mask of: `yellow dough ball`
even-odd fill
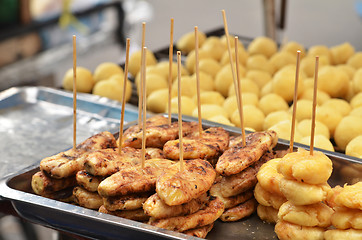
[[[304,58],[305,54],[306,56],[306,51],[304,46],[301,44],[295,41],[291,41],[289,42],[288,42],[284,45],[281,47],[280,51],[286,51],[294,55],[299,51],[301,52],[301,58]]]
[[[360,69],[358,69],[355,74],[352,80],[353,84],[354,91],[357,93],[360,92],[362,92],[362,68]]]
[[[299,121],[306,119],[311,119],[312,115],[312,109],[313,103],[311,100],[301,99],[297,101],[296,116],[296,120]],[[289,109],[289,113],[292,114],[293,112],[293,105],[295,104],[292,104]]]
[[[330,135],[333,136],[335,130],[338,124],[339,124],[343,117],[340,113],[335,111],[334,108],[333,108],[326,106],[317,106],[316,111],[316,120],[317,120],[325,124],[328,128],[330,132]]]
[[[311,126],[312,122],[311,119],[305,119],[301,121],[296,125],[297,130],[300,132],[303,137],[310,136],[311,134]],[[323,123],[319,121],[315,121],[315,135],[322,135],[326,137],[328,140],[330,137],[330,133],[328,127]]]
[[[335,66],[339,69],[343,70],[348,76],[350,80],[352,80],[356,72],[356,71],[357,70],[349,65],[345,64],[342,64]]]
[[[275,70],[275,68],[264,55],[260,54],[256,54],[251,56],[247,59],[246,66],[248,70],[258,70],[266,72],[270,74],[274,74]]]
[[[236,126],[232,123],[231,123],[229,119],[222,115],[216,115],[212,117],[207,119],[207,120],[215,122],[226,125],[231,126]]]
[[[168,88],[168,84],[164,77],[160,75],[156,74],[146,74],[146,80],[145,78],[146,86],[146,96],[148,96],[153,92],[157,90],[162,89]],[[139,94],[140,90],[140,82],[136,82],[137,91]]]
[[[362,107],[362,92],[360,92],[351,99],[350,104],[351,105],[353,109],[358,107]]]
[[[272,75],[269,73],[259,70],[248,70],[246,73],[245,78],[247,78],[253,80],[259,87],[259,89],[262,89],[266,84],[272,80]]]
[[[258,96],[260,95],[260,91],[258,85],[250,79],[243,78],[241,79],[240,80],[240,89],[242,93],[250,92],[255,94]],[[235,95],[235,88],[233,83],[232,83],[229,88],[228,95],[229,96]]]
[[[262,87],[260,94],[262,96],[264,96],[268,94],[273,92],[273,88],[272,81],[269,81],[271,82],[266,83],[264,87]]]
[[[304,72],[306,73],[307,77],[313,77],[314,79],[315,68],[315,64],[316,60],[315,57],[308,56],[304,58],[303,58],[300,63],[300,69]],[[325,56],[320,56],[319,59],[319,68],[329,65],[329,61],[327,57]]]
[[[128,69],[129,67],[129,72],[135,77],[139,71],[141,66],[141,50],[138,50],[131,54],[129,60],[129,64]],[[154,55],[153,52],[147,49],[146,54],[146,66],[154,65],[157,64],[157,60]]]
[[[345,116],[339,123],[335,130],[334,137],[334,139],[337,145],[340,149],[345,150],[347,145],[351,140],[357,136],[362,135],[362,118],[357,116]]]
[[[158,74],[163,75],[168,82],[169,72],[169,62],[167,61],[160,61],[162,62],[158,62],[154,67],[158,72]],[[172,72],[171,76],[172,82],[176,77],[177,79],[178,70],[178,66],[176,62],[172,62]],[[182,76],[187,75],[189,74],[184,65],[182,63],[181,66],[181,74]],[[147,75],[147,69],[151,67],[147,67],[146,69]]]
[[[182,76],[181,79],[181,94],[182,96],[186,96],[192,99],[192,98],[196,93],[197,95],[196,85],[195,81],[190,77],[192,76]],[[172,85],[172,94],[176,96],[177,96],[178,90],[178,80],[175,80]]]
[[[324,102],[322,106],[328,106],[332,108],[333,108],[340,113],[343,117],[349,114],[352,109],[352,108],[349,103],[345,100],[337,98],[332,98]]]
[[[276,71],[280,70],[281,69],[286,66],[291,64],[291,65],[295,66],[296,62],[296,55],[294,55],[288,52],[277,52],[271,57],[269,61],[275,70]]]
[[[261,131],[263,128],[263,124],[265,116],[262,111],[255,106],[251,105],[245,105],[243,108],[243,113],[244,113],[243,117],[244,121],[244,127],[248,127],[253,129],[257,131]],[[240,115],[238,110],[235,110],[231,117],[231,122],[240,128],[241,124],[240,119]]]
[[[314,147],[329,151],[334,152],[334,148],[333,145],[330,140],[323,135],[315,135],[314,140]],[[305,136],[307,137],[303,137],[299,142],[299,143],[304,144],[308,146],[310,146],[311,138],[311,136]]]
[[[210,58],[206,58],[199,61],[199,71],[200,71],[204,72],[208,74],[214,78],[215,78],[216,74],[220,71],[221,67],[220,63],[215,60],[216,59]],[[196,68],[195,66],[194,73]]]
[[[161,113],[169,111],[166,108],[168,101],[168,89],[160,89],[151,93],[147,98],[147,109],[155,113]]]
[[[272,112],[285,110],[284,111],[288,110],[289,107],[286,101],[280,96],[274,93],[270,93],[262,97],[259,102],[259,107],[263,112],[266,116],[267,115]]]
[[[341,64],[345,64],[348,60],[351,57],[355,54],[355,50],[353,46],[350,43],[346,42],[345,43],[334,46],[330,48],[330,50],[332,57],[332,63],[335,65]]]
[[[317,56],[322,57],[320,56],[325,56],[329,59],[329,63],[333,62],[332,61],[332,56],[330,50],[327,46],[323,45],[313,45],[315,46],[311,46],[308,50],[307,56],[310,56],[315,58]]]
[[[193,32],[189,32],[185,34],[176,42],[176,46],[181,52],[186,54],[195,49],[195,33]],[[206,39],[206,35],[202,31],[198,31],[198,35],[199,47],[203,45],[203,43]]]
[[[352,110],[350,110],[352,111],[348,114],[352,116],[357,116],[362,117],[362,106],[355,108]]]
[[[235,36],[230,34],[229,35],[229,40],[230,48],[235,48]],[[220,40],[226,50],[228,48],[227,44],[226,35],[224,35],[220,37]],[[243,44],[239,39],[238,41],[238,47],[241,48],[245,49]]]
[[[94,72],[94,75],[93,75],[95,82],[101,81],[102,80],[106,80],[111,77],[111,76],[116,74],[123,75],[124,73],[122,68],[117,64],[110,62],[106,62],[97,66]]]
[[[222,68],[217,74],[215,78],[215,89],[221,93],[224,97],[227,97],[230,86],[233,82],[233,78],[231,66],[230,65],[226,65],[222,67]],[[241,65],[237,66],[239,67],[240,78],[243,78],[245,75],[245,68]],[[235,74],[236,77],[236,72],[234,68]]]
[[[347,62],[347,66],[348,65],[354,68],[354,69],[358,69],[362,67],[362,52],[357,52],[349,58]]]
[[[187,56],[185,62],[186,69],[187,69],[190,74],[194,73],[196,59],[195,58],[195,50],[192,50]],[[202,49],[199,49],[199,61],[203,60],[201,59],[211,58],[211,56],[210,52],[206,51]]]
[[[197,107],[191,98],[186,96],[181,96],[181,105],[182,109],[181,110],[183,115],[187,115],[191,116],[194,109]],[[178,113],[178,97],[173,97],[171,100],[171,112],[174,113]],[[166,102],[165,112],[169,111],[168,110],[168,102]]]
[[[326,93],[323,91],[317,89],[317,105],[321,105],[325,102],[330,99],[330,96]],[[300,99],[304,99],[313,101],[314,95],[314,89],[312,88],[308,88],[306,89],[305,89],[300,98]]]
[[[236,96],[234,95],[232,95],[225,99],[224,104],[223,102],[223,107],[227,112],[230,119],[234,111],[238,109]],[[247,92],[243,92],[245,93],[242,93],[242,102],[243,106],[248,105],[252,105],[257,106],[258,104],[258,97],[256,94]]]
[[[168,78],[164,76],[164,74],[160,71],[161,70],[157,68],[156,65],[152,65],[154,66],[147,66],[146,69],[146,78],[149,75],[156,75],[163,78],[164,80],[168,82]],[[141,75],[140,72],[138,72],[135,78],[135,82],[136,86],[139,86],[140,82]]]
[[[205,91],[200,93],[200,103],[203,104],[213,104],[222,106],[225,100],[225,99],[219,92],[215,91]],[[193,99],[196,105],[197,103],[197,93],[193,98]]]
[[[246,65],[247,60],[249,55],[248,54],[244,48],[238,48],[238,56],[239,64],[244,65]],[[224,66],[225,65],[230,64],[230,58],[228,50],[226,52],[225,50],[221,59],[220,64]],[[232,59],[234,63],[236,62],[235,53],[235,48],[231,48],[231,51]]]
[[[201,106],[201,110],[202,118],[205,119],[209,119],[214,116],[221,115],[225,117],[226,118],[228,118],[227,112],[219,105],[211,104],[202,104]],[[195,108],[192,113],[193,118],[194,117],[198,117],[198,110],[199,109]]]
[[[122,101],[123,95],[123,81],[124,81],[123,77],[118,75],[115,75],[108,79],[109,80],[104,80],[96,83],[93,89],[93,94],[109,98],[114,100],[121,101]],[[126,102],[128,102],[131,97],[132,93],[132,82],[127,79],[126,93],[125,98]]]
[[[83,67],[78,66],[77,68],[76,66],[76,86],[77,92],[83,92],[87,93],[91,92],[92,89],[95,83],[94,79],[91,72],[87,69]],[[63,78],[63,87],[64,89],[72,91],[73,89],[73,69],[69,69],[65,74]]]
[[[362,135],[360,135],[354,138],[347,144],[345,153],[347,154],[345,155],[353,156],[358,158],[362,158]]]
[[[287,140],[290,140],[291,130],[291,124],[292,126],[291,120],[284,120],[268,128],[268,130],[273,130],[277,133],[278,137],[279,138]],[[295,129],[294,135],[294,139],[297,143],[302,137],[302,135],[297,131],[299,130]]]
[[[347,94],[349,87],[349,77],[344,71],[333,66],[325,66],[320,69],[318,76],[318,89],[319,89],[326,92],[327,93],[332,97],[337,98],[342,98]]]
[[[272,91],[277,94],[284,98],[287,102],[289,102],[293,100],[295,84],[295,69],[289,67],[285,67],[280,70],[273,76],[272,83]],[[303,79],[302,74],[299,78],[298,85],[298,90],[297,92],[300,96],[303,91]]]
[[[273,126],[274,125],[278,124],[278,123],[286,120],[291,121],[292,119],[292,115],[285,111],[275,111],[277,112],[272,112],[267,115],[264,120],[263,126],[263,130],[267,130]]]
[[[208,74],[204,72],[200,71],[199,73],[199,77],[200,91],[213,91],[215,88],[215,84],[213,78]],[[190,77],[192,81],[191,85],[188,87],[192,87],[196,88],[197,86],[197,82],[196,73],[195,73],[191,76]]]
[[[278,49],[277,46],[276,42],[272,39],[267,37],[261,36],[260,37],[253,38],[255,39],[249,44],[248,49],[248,51],[250,55],[261,54],[265,55],[268,59],[269,58],[276,53]]]
[[[217,61],[220,61],[226,49],[226,48],[219,37],[215,36],[211,36],[206,39],[201,48],[202,49],[210,53],[211,57]]]

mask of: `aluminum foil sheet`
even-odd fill
[[[21,88],[12,88],[0,93],[0,150],[1,154],[0,161],[0,176],[5,177],[39,161],[43,158],[72,147],[73,143],[73,93],[48,88],[36,87],[23,87]],[[119,122],[121,110],[121,104],[111,100],[88,94],[79,94],[77,98],[77,144],[83,141],[87,138],[101,131],[109,131],[114,133],[119,131]],[[125,113],[125,122],[129,122],[137,119],[137,110],[131,106],[127,106]]]

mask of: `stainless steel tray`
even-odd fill
[[[36,164],[24,170],[5,179],[0,182],[0,194],[5,198],[11,201],[15,209],[21,216],[30,221],[53,228],[64,231],[73,233],[90,238],[101,239],[194,239],[196,238],[179,233],[162,229],[152,226],[87,209],[77,206],[49,199],[33,194],[30,185],[31,177],[38,169],[38,165]],[[210,239],[276,239],[273,225],[265,223],[258,218],[255,213],[247,219],[236,222],[228,223],[224,223],[218,220],[207,238]],[[343,154],[330,152],[316,149],[322,151],[333,160],[334,170],[329,182],[333,186],[339,184],[350,183],[361,180],[360,172],[352,173],[356,168],[361,169],[362,163],[359,159],[348,157]],[[240,134],[240,130],[234,127],[224,126],[223,127],[233,135]],[[288,149],[288,142],[280,139],[276,149]],[[217,126],[222,126],[219,124],[203,121],[204,127]],[[195,118],[185,116],[182,120],[189,121],[195,121]],[[295,147],[309,148],[307,146],[295,143]],[[126,128],[136,123],[133,122],[125,126]]]
[[[1,154],[0,161],[0,178],[22,169],[47,156],[63,150],[72,144],[73,118],[73,93],[44,87],[21,87],[19,88],[13,88],[0,92],[0,150]],[[121,103],[94,95],[86,94],[77,94],[77,142],[80,142],[92,135],[98,132],[106,130],[113,132],[118,131],[121,108]],[[127,105],[125,112],[125,121],[129,122],[137,119],[138,114],[136,106]]]

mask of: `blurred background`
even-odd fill
[[[279,43],[286,41],[297,41],[306,47],[321,44],[331,47],[348,41],[358,51],[362,51],[362,42],[361,1],[355,0],[296,0],[292,1],[282,0],[222,0],[185,0],[181,1],[159,0],[146,1],[136,0],[113,1],[109,0],[0,0],[0,91],[14,86],[37,85],[61,88],[64,73],[72,67],[72,36],[77,35],[77,64],[92,70],[102,62],[124,63],[125,54],[125,38],[131,38],[131,53],[140,49],[142,22],[146,22],[146,46],[153,51],[168,47],[169,43],[170,18],[174,18],[174,39],[176,40],[186,33],[192,31],[196,25],[200,31],[207,32],[223,28],[221,9],[225,9],[230,33],[251,39],[263,35],[269,36]],[[38,226],[31,225],[14,217],[0,214],[0,239],[58,239],[63,237],[53,230]]]

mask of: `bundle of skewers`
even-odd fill
[[[238,71],[233,65],[232,54],[228,45],[241,126],[241,135],[232,137],[223,127],[203,128],[201,118],[199,77],[198,72],[198,30],[195,26],[195,70],[197,82],[198,104],[198,122],[182,122],[181,95],[181,81],[178,81],[178,121],[172,121],[170,110],[171,94],[169,94],[169,113],[167,117],[159,115],[147,118],[146,111],[146,83],[145,79],[146,51],[144,36],[142,42],[141,67],[140,71],[139,116],[138,123],[124,130],[125,93],[123,96],[119,135],[117,140],[112,133],[104,132],[93,136],[76,146],[76,90],[74,86],[74,123],[73,148],[42,160],[40,164],[40,171],[32,177],[32,187],[35,193],[42,196],[72,203],[104,213],[150,224],[154,226],[203,238],[212,230],[215,221],[219,219],[225,222],[236,221],[246,218],[257,211],[261,219],[276,223],[276,232],[280,239],[290,239],[284,231],[293,231],[286,216],[288,212],[278,210],[300,204],[293,201],[293,192],[282,186],[279,182],[291,182],[299,186],[304,180],[297,177],[291,178],[280,164],[286,152],[273,150],[279,140],[275,131],[255,132],[246,135],[243,124],[243,107],[241,95],[241,86]],[[318,183],[323,197],[315,201],[304,205],[319,204],[327,199],[327,192],[331,189],[326,182],[332,171],[331,167],[323,176],[323,183]],[[124,89],[126,89],[130,40],[127,38]],[[169,81],[171,81],[172,65],[172,45],[173,19],[171,19],[171,31],[169,72]],[[181,80],[181,52],[177,52],[178,79]],[[228,35],[225,12],[223,12],[226,36]],[[294,151],[292,133],[290,155]],[[238,65],[238,54],[235,54],[236,65]],[[238,52],[236,36],[235,52]],[[324,223],[323,227],[327,227],[329,223]],[[302,211],[309,211],[308,206]],[[313,155],[313,145],[310,154]]]

